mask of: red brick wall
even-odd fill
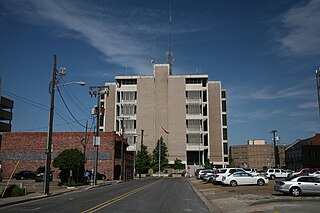
[[[17,161],[19,161],[16,171],[25,170],[30,170],[35,171],[40,166],[44,166],[46,157],[45,153],[46,149],[47,133],[45,132],[11,132],[9,133],[3,133],[0,156],[4,178],[8,178],[12,172]],[[113,179],[113,175],[115,162],[114,155],[114,148],[115,140],[124,140],[113,132],[102,132],[99,134],[101,139],[99,148],[98,169],[99,172],[106,175],[108,179]],[[85,133],[81,132],[55,132],[52,139],[53,145],[52,159],[65,149],[77,148],[83,152],[82,140],[85,136]],[[87,162],[85,168],[90,170],[93,168],[95,159],[95,149],[93,145],[93,133],[88,133],[88,142],[86,148],[86,154]],[[55,179],[59,173],[59,169],[51,167],[54,172]]]

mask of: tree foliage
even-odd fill
[[[181,160],[177,158],[176,158],[174,162],[173,169],[178,170],[180,170],[184,168],[184,165],[183,165]]]
[[[69,181],[73,181],[77,183],[82,182],[83,179],[84,165],[86,161],[85,156],[80,150],[76,149],[67,149],[62,152],[55,158],[53,162],[53,166],[60,169],[61,170],[60,177],[62,183],[68,183]],[[70,175],[70,171],[72,171],[72,180],[69,179]]]
[[[148,152],[147,150],[147,146],[143,145],[141,147],[142,150],[138,150],[135,160],[135,162],[136,172],[140,174],[147,173],[148,173],[148,169],[150,168],[151,161],[151,157]]]
[[[236,167],[240,167],[240,164],[235,162],[234,159],[229,156],[229,166],[232,168]]]
[[[213,168],[213,164],[209,162],[211,161],[208,159],[206,159],[205,162],[204,168],[207,169],[212,169]]]
[[[151,166],[154,171],[158,171],[159,167],[159,146],[160,148],[160,170],[163,171],[163,169],[167,168],[168,167],[168,163],[167,154],[168,150],[166,145],[163,141],[163,139],[161,136],[160,140],[157,141],[157,145],[155,149],[153,150],[153,154]]]

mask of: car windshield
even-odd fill
[[[286,181],[290,181],[298,176],[291,176],[289,177],[288,177],[284,180]]]
[[[36,173],[44,173],[45,171],[45,167],[41,167],[37,169]]]
[[[220,169],[216,172],[219,174],[226,173],[227,169]]]

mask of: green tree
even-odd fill
[[[204,168],[207,169],[212,169],[213,168],[213,164],[209,162],[211,161],[208,159],[206,159],[205,162]]]
[[[179,170],[183,169],[184,165],[183,165],[181,160],[177,158],[176,158],[174,162],[173,169],[178,170]]]
[[[53,162],[53,166],[60,169],[61,170],[60,174],[60,178],[62,183],[65,184],[73,185],[73,183],[81,183],[83,180],[84,165],[86,161],[85,156],[80,150],[76,149],[67,149],[62,152],[55,158]],[[70,171],[72,171],[72,179],[70,179]]]
[[[240,164],[235,162],[234,159],[229,156],[229,167],[233,168],[238,167],[240,167]]]
[[[167,168],[168,166],[167,152],[168,152],[166,144],[163,142],[163,138],[161,136],[160,140],[157,141],[157,145],[155,149],[153,151],[152,163],[151,166],[154,171],[158,171],[159,167],[159,146],[160,148],[160,170],[163,171],[163,169]]]
[[[151,161],[151,157],[148,152],[147,150],[147,146],[143,145],[142,144],[141,150],[138,151],[135,160],[135,166],[136,172],[140,174],[145,173],[147,173],[149,168],[150,168]]]

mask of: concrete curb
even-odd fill
[[[205,204],[208,208],[211,213],[222,213],[222,211],[219,206],[216,205],[209,201],[197,188],[193,185],[189,179],[190,178],[185,178],[187,179],[189,183],[192,187],[194,191]]]
[[[8,202],[4,203],[1,203],[1,198],[0,201],[0,207],[4,207],[12,205],[26,202],[36,200],[52,197],[64,194],[70,193],[75,191],[84,190],[88,190],[99,187],[111,185],[113,183],[105,183],[103,184],[94,185],[84,188],[83,186],[77,187],[64,187],[66,188],[62,191],[57,192],[53,192],[48,195],[40,195],[32,197],[23,198],[17,197],[18,200]]]

